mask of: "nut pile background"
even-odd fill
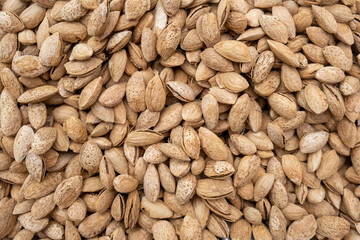
[[[0,0],[0,69],[1,73],[0,122],[0,239],[35,239],[164,240],[210,240],[229,237],[233,240],[248,240],[252,235],[255,240],[360,239],[360,129],[358,125],[360,108],[360,0],[163,0],[74,0],[66,1],[44,0]]]

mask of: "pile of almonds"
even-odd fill
[[[230,238],[234,240],[261,240],[360,239],[360,0],[68,0],[0,0],[0,112],[0,238],[20,240],[40,239],[145,240],[214,240],[218,238]]]

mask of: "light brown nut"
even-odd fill
[[[14,227],[16,222],[16,216],[12,213],[14,209],[16,202],[14,199],[9,198],[5,197],[1,202],[0,210],[1,216],[1,225],[2,229],[0,233],[0,237],[4,237],[8,235]],[[22,219],[24,219],[23,215],[19,215],[19,220],[21,224],[21,225],[25,226],[21,223],[27,221]],[[31,213],[27,214],[31,216]]]
[[[143,179],[144,183],[143,182],[145,196],[151,201],[154,202],[158,199],[160,191],[160,181],[159,174],[156,168],[153,164],[149,164],[147,168],[146,172]]]
[[[39,129],[38,129],[35,134],[31,145],[31,152],[37,154],[42,154],[49,150],[54,143],[56,139],[56,131],[54,128],[50,127],[44,127]]]
[[[215,45],[220,39],[220,30],[218,25],[218,21],[216,15],[213,13],[205,13],[204,15],[200,16],[197,20],[196,25],[196,29],[199,37],[204,43],[207,47],[211,47]]]
[[[341,238],[349,232],[350,228],[350,224],[344,219],[339,217],[333,216],[324,216],[317,219],[317,224],[318,228],[317,229],[317,233],[323,235],[321,236],[329,237],[327,236],[339,237]]]
[[[89,75],[99,67],[103,61],[103,60],[93,57],[87,60],[81,61],[72,61],[68,62],[65,64],[64,65],[65,68],[67,73],[73,76],[87,76]]]
[[[181,29],[177,25],[173,23],[173,24],[168,25],[161,33],[158,37],[156,44],[156,49],[159,55],[165,59],[169,58],[175,51],[180,42]]]
[[[175,97],[183,101],[188,102],[195,100],[196,94],[192,88],[188,85],[182,82],[178,81],[170,81],[166,84],[168,88],[172,93]]]
[[[45,234],[53,239],[59,239],[63,237],[64,233],[64,226],[59,223],[55,221],[50,221],[49,223],[44,230],[44,232]]]
[[[197,182],[196,177],[192,174],[190,173],[185,176],[179,179],[176,189],[176,199],[180,204],[184,204],[186,202],[194,195],[195,191],[196,184]]]
[[[100,94],[102,85],[102,77],[98,77],[92,81],[84,87],[80,94],[79,100],[78,101],[79,107],[81,110],[86,109],[93,105],[96,101]]]
[[[18,39],[16,34],[12,33],[6,33],[2,38],[0,42],[0,62],[5,63],[10,63],[12,60],[16,52],[18,43],[17,44]],[[19,39],[21,35],[19,33]]]
[[[28,111],[29,121],[33,128],[38,129],[42,127],[43,127],[46,122],[47,118],[47,109],[45,104],[43,103],[31,103],[29,104],[28,105]]]
[[[144,57],[147,62],[151,62],[151,61],[155,60],[155,59],[157,55],[156,43],[157,41],[155,33],[149,28],[147,27],[143,29],[141,37],[141,49],[143,53]]]
[[[228,59],[235,62],[247,62],[251,61],[249,48],[244,44],[238,41],[229,40],[227,41],[221,41],[215,44],[214,48],[219,54]]]
[[[272,239],[271,233],[270,232],[267,227],[263,224],[258,224],[260,225],[254,225],[252,226],[252,230],[254,238],[267,239]]]
[[[143,212],[152,218],[161,219],[163,219],[171,217],[173,214],[172,210],[161,200],[158,200],[154,202],[152,202],[145,197],[147,196],[143,196],[141,200],[141,204],[140,207]]]
[[[316,132],[312,132],[305,135],[300,139],[300,150],[304,153],[310,153],[315,152],[322,148],[327,142],[328,141],[329,135],[327,132],[323,131],[314,131]]]
[[[64,42],[65,41],[74,43],[79,40],[83,40],[86,37],[87,33],[86,27],[82,24],[78,22],[61,22],[51,26],[48,31],[53,34],[54,33],[59,32],[60,36]]]
[[[228,195],[232,193],[234,190],[233,186],[228,182],[224,180],[218,180],[212,179],[206,178],[208,179],[201,179],[197,182],[196,189],[196,194],[205,199],[218,199]]]
[[[250,223],[255,225],[260,224],[262,220],[261,217],[261,213],[256,208],[252,207],[247,207],[243,209],[244,214],[244,218]]]
[[[334,46],[328,46],[323,49],[323,53],[325,58],[332,66],[337,67],[343,70],[344,71],[348,71],[351,69],[352,65],[352,60],[347,57],[345,53],[340,47]]]
[[[118,82],[121,78],[122,77],[125,70],[126,64],[128,59],[127,58],[126,51],[124,50],[120,50],[112,55],[111,59],[109,61],[109,65],[108,65],[111,77],[116,82]]]
[[[83,180],[82,176],[74,176],[63,181],[58,185],[55,191],[54,198],[55,204],[57,204],[61,209],[69,207],[78,197],[81,193],[81,189],[83,181],[81,180]]]
[[[269,103],[273,110],[281,116],[282,116],[288,119],[296,118],[297,106],[294,100],[289,97],[290,96],[285,94],[279,93],[272,93],[268,98]]]
[[[246,239],[250,239],[251,235],[251,225],[246,221],[247,220],[241,219],[231,225],[230,230],[230,237],[235,240]]]
[[[334,149],[323,154],[322,157],[320,165],[316,172],[317,177],[321,180],[325,179],[335,174],[338,169],[340,162],[340,161],[339,157]]]
[[[286,220],[281,210],[276,206],[272,206],[271,209],[269,217],[269,228],[270,232],[274,239],[284,239],[286,236]]]
[[[193,51],[198,50],[204,45],[203,43],[197,34],[197,33],[196,29],[191,29],[189,32],[185,33],[182,34],[181,39],[180,45],[181,49],[185,50],[186,51]]]
[[[339,88],[343,95],[351,95],[351,94],[356,92],[359,88],[359,81],[355,78],[351,76],[346,76],[344,82],[343,80],[340,84],[340,88]]]
[[[75,45],[73,49],[69,58],[69,60],[86,60],[92,56],[93,54],[93,49],[87,44],[82,43]]]
[[[24,214],[19,216],[18,219],[19,221],[25,229],[34,232],[39,232],[45,228],[48,224],[49,223],[49,219],[47,218],[42,218],[37,220],[33,218],[33,217],[30,212]]]
[[[89,14],[87,25],[87,33],[91,36],[98,36],[102,34],[105,30],[105,26],[109,11],[108,10],[107,2],[102,2],[94,11]]]
[[[46,9],[41,6],[40,5],[35,3],[36,4],[32,4],[23,11],[22,12],[19,16],[19,17],[22,21],[27,29],[31,29],[37,26],[39,26],[38,25],[44,17],[46,12]]]
[[[14,58],[12,64],[12,68],[14,72],[21,76],[26,77],[36,77],[48,71],[49,68],[45,66],[41,63],[40,58],[36,56],[26,55],[22,56],[14,56]]]
[[[234,181],[234,185],[237,187],[241,187],[246,185],[246,184],[250,182],[257,172],[260,166],[260,158],[255,155],[251,155],[253,156],[246,156],[242,158],[239,164],[238,169],[235,175]]]
[[[286,234],[287,239],[294,239],[292,240],[299,239],[311,239],[316,234],[317,224],[316,220],[313,215],[309,214],[298,220],[293,222],[289,227],[288,229],[287,236]],[[304,226],[305,228],[306,229],[302,229],[298,226]]]
[[[280,76],[279,72],[275,71],[271,71],[262,82],[258,83],[255,84],[254,87],[255,92],[261,96],[266,97],[274,93],[280,84]]]
[[[126,93],[127,102],[128,102],[130,108],[137,112],[142,111],[144,111],[146,106],[145,99],[146,86],[142,75],[140,72],[136,72],[136,73],[132,75],[127,84]]]
[[[312,11],[316,20],[320,27],[324,29],[326,32],[331,33],[336,33],[337,31],[337,23],[333,15],[327,10],[325,8],[314,5],[312,7]]]
[[[58,91],[58,89],[57,88],[50,85],[44,85],[46,86],[41,86],[25,91],[22,95],[21,94],[17,100],[18,102],[23,104],[26,103],[36,103],[47,100],[48,99],[55,95]]]
[[[143,1],[131,0],[132,1],[127,1],[124,6],[124,11],[127,19],[129,20],[136,19],[142,16],[146,11],[150,10],[150,0]]]
[[[227,73],[220,73],[216,74],[215,79],[220,88],[224,88],[230,92],[232,92],[236,93],[241,92],[245,90],[249,87],[249,85],[245,78],[244,78],[239,74],[234,73],[236,72],[231,72]]]
[[[220,103],[226,104],[230,104],[232,105],[236,102],[237,98],[237,95],[228,91],[225,89],[220,89],[222,88],[215,86],[217,87],[212,87],[209,89],[209,93],[214,96],[216,100]]]
[[[180,238],[185,240],[188,239],[194,239],[198,240],[202,239],[202,233],[201,229],[200,224],[196,217],[192,215],[186,215],[184,218],[183,225],[182,223],[180,234]]]
[[[41,63],[45,66],[57,66],[60,62],[62,57],[63,45],[62,39],[60,37],[59,33],[57,32],[45,39],[46,40],[42,43],[40,51],[39,56]]]
[[[48,173],[45,177],[41,182],[38,182],[32,179],[26,185],[23,190],[25,199],[35,199],[40,198],[47,195],[55,190],[59,184],[63,181],[64,175],[64,174],[60,172],[57,172],[53,173]]]
[[[14,136],[20,128],[22,119],[20,111],[17,106],[16,100],[14,98],[8,90],[4,89],[1,94],[0,104],[1,106],[1,117],[2,133],[6,136]]]
[[[268,194],[272,187],[274,182],[274,174],[266,173],[260,177],[256,182],[254,189],[254,200],[257,201],[261,200],[263,198]]]
[[[15,236],[14,239],[17,240],[23,239],[25,240],[29,240],[33,238],[34,235],[35,234],[30,231],[25,229],[22,229],[24,230],[20,230]]]
[[[153,77],[148,83],[146,88],[145,99],[147,107],[150,111],[157,112],[159,112],[164,108],[166,99],[166,95],[163,83],[160,77],[158,76]]]
[[[267,40],[267,42],[271,50],[277,58],[278,58],[283,62],[291,66],[296,67],[302,67],[302,68],[306,67],[307,63],[307,59],[305,57],[305,64],[303,64],[300,62],[299,55],[297,55],[290,50],[287,46],[282,43],[275,41],[271,40]]]
[[[87,14],[87,9],[83,7],[83,6],[79,0],[71,0],[62,7],[60,12],[62,20],[67,21],[73,21],[78,19],[82,17]]]
[[[83,168],[89,171],[97,172],[99,169],[100,162],[102,157],[102,153],[101,150],[98,145],[94,142],[90,140],[89,140],[82,145],[80,153],[80,163]]]
[[[259,22],[262,28],[268,36],[276,41],[283,43],[287,43],[289,35],[288,32],[287,25],[281,21],[278,17],[274,16],[263,15],[259,17]]]
[[[14,150],[13,148],[15,161],[21,162],[26,156],[31,147],[32,141],[33,141],[34,133],[31,127],[25,125],[21,127],[16,135],[14,143]]]
[[[176,240],[178,239],[174,228],[170,222],[165,220],[159,220],[154,224],[152,228],[153,236],[155,240],[167,239],[172,240]]]
[[[71,116],[71,117],[67,119],[64,125],[64,128],[67,134],[73,141],[82,143],[86,141],[87,137],[87,133],[85,124],[78,118],[75,116]]]
[[[81,222],[78,228],[79,233],[84,237],[89,238],[93,237],[97,235],[103,231],[110,222],[111,220],[111,215],[109,211],[107,211],[103,213],[94,213],[91,215],[85,218],[85,220]]]
[[[282,157],[282,161],[283,169],[286,175],[291,181],[297,185],[300,185],[302,180],[302,172],[300,162],[296,156],[290,155],[283,155]]]
[[[354,147],[356,140],[356,134],[353,134],[356,132],[356,128],[354,123],[349,120],[349,119],[345,117],[338,123],[337,128],[337,130],[340,138],[346,146],[350,148]]]
[[[29,152],[26,157],[25,160],[25,165],[28,171],[33,177],[36,181],[40,182],[44,177],[45,171],[44,163],[42,157],[39,155]]]
[[[318,70],[315,75],[315,78],[322,82],[331,84],[341,82],[344,80],[345,76],[344,72],[339,68],[330,66],[326,67],[324,67]]]
[[[232,175],[235,171],[234,167],[229,163],[225,161],[212,161],[212,160],[207,162],[204,170],[204,174],[208,177],[218,179],[222,179]]]
[[[151,130],[136,130],[129,133],[125,141],[130,145],[135,146],[143,146],[152,144],[160,142],[164,137],[163,135],[158,132]]]
[[[205,128],[201,127],[199,130],[199,136],[202,148],[208,156],[215,160],[225,160],[227,156],[228,153],[226,145],[222,142],[220,138],[215,135],[214,133],[209,130]]]
[[[317,114],[320,114],[324,112],[328,109],[328,101],[325,94],[324,93],[320,88],[312,84],[310,84],[305,87],[305,92],[304,90],[305,95],[305,99],[307,104],[312,111]]]
[[[241,95],[237,100],[230,110],[228,118],[229,125],[231,130],[236,133],[240,133],[243,130],[245,123],[250,111],[250,100],[248,94],[244,93],[246,94]]]
[[[214,70],[222,72],[231,72],[235,69],[234,68],[231,62],[227,59],[222,56],[213,48],[206,48],[200,55],[202,60],[205,64],[205,65]]]
[[[207,94],[202,98],[201,107],[202,112],[205,122],[205,123],[209,129],[211,129],[215,128],[218,122],[219,116],[219,108],[218,103],[216,99],[213,95],[209,94]]]
[[[24,24],[20,18],[15,14],[7,11],[2,11],[0,15],[1,23],[0,27],[7,32],[15,33],[20,31],[24,29]]]
[[[259,83],[264,80],[271,70],[275,61],[274,53],[270,51],[265,51],[258,55],[258,56],[254,64],[251,72],[252,80],[255,83]]]
[[[115,177],[115,171],[113,165],[109,159],[105,156],[103,156],[100,162],[99,169],[99,173],[100,179],[103,184],[106,188],[106,189],[111,190],[113,189],[113,180]]]
[[[138,185],[138,180],[135,178],[129,175],[118,175],[118,176],[114,178],[113,183],[115,190],[121,193],[128,193],[133,191],[136,190],[136,189]]]

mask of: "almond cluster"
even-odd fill
[[[341,240],[355,240],[360,238],[360,0],[60,0],[0,0],[0,239],[9,240],[53,239],[58,240],[212,240],[229,238],[233,240]]]

